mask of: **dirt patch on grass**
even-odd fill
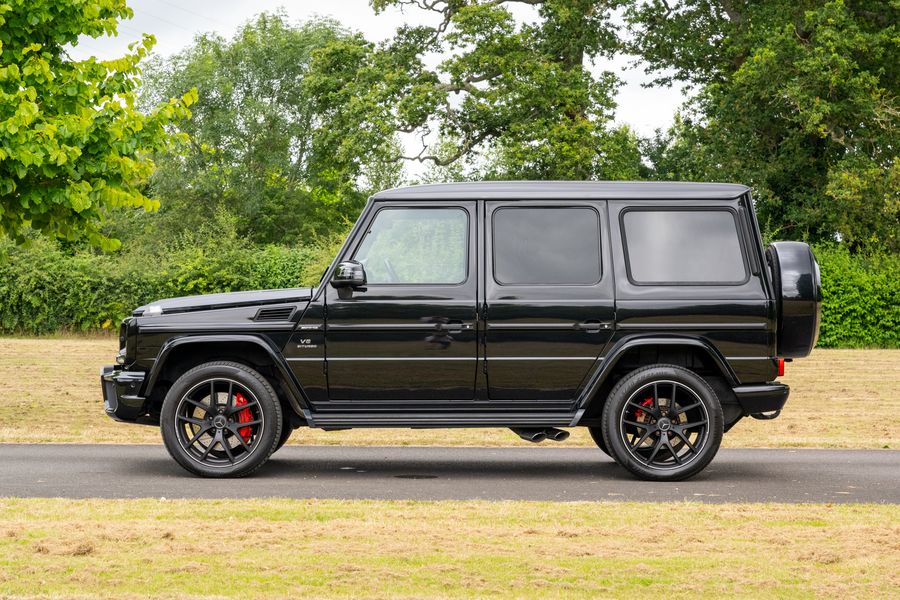
[[[449,597],[470,596],[533,597],[648,597],[661,594],[671,598],[731,595],[759,598],[822,597],[890,597],[900,585],[900,507],[865,505],[742,505],[501,502],[414,502],[275,500],[210,501],[0,500],[0,528],[19,534],[0,538],[0,572],[15,576],[0,578],[0,596],[169,597],[286,597],[306,595],[321,597]]]
[[[789,363],[784,381],[793,387],[790,399],[782,417],[765,423],[746,418],[725,436],[725,447],[779,447],[900,448],[900,430],[888,419],[872,417],[900,413],[900,350],[816,350],[810,358]],[[0,380],[4,387],[0,401],[0,442],[160,443],[157,428],[117,423],[104,415],[99,384],[99,367],[112,361],[118,345],[114,337],[65,337],[30,339],[0,338]],[[289,442],[295,444],[514,446],[526,444],[506,429],[384,430],[361,429],[336,432],[300,429]],[[566,445],[594,446],[586,431],[576,427]]]

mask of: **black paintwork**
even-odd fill
[[[788,387],[776,383],[779,301],[766,262],[747,187],[728,184],[509,182],[418,186],[382,192],[372,197],[322,282],[328,282],[340,261],[350,261],[378,210],[387,206],[452,206],[466,211],[469,217],[467,280],[459,285],[369,285],[353,289],[330,286],[163,299],[140,308],[123,324],[120,364],[103,372],[108,414],[122,420],[153,422],[167,387],[183,370],[208,359],[242,360],[266,372],[286,402],[307,425],[332,428],[370,426],[563,426],[593,424],[612,381],[624,371],[655,362],[676,362],[710,375],[737,416],[782,408]],[[745,281],[727,285],[644,285],[629,280],[619,218],[625,209],[662,208],[714,207],[734,212],[748,273]],[[499,285],[492,276],[490,214],[507,205],[591,207],[598,214],[601,230],[602,276],[594,285]],[[260,312],[260,307],[294,310]]]

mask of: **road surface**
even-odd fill
[[[0,444],[0,496],[30,497],[103,498],[161,497],[170,498],[231,498],[262,497],[431,500],[454,499],[583,501],[587,500],[620,501],[785,502],[855,502],[900,503],[900,450],[723,449],[708,468],[690,481],[664,484],[637,481],[596,448],[487,448],[287,446],[274,455],[269,463],[249,478],[234,480],[205,480],[191,476],[171,460],[161,445],[34,445]]]

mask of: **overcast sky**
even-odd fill
[[[333,17],[350,29],[362,32],[369,40],[378,41],[391,37],[397,26],[405,22],[433,22],[433,18],[422,11],[407,9],[405,13],[395,9],[376,16],[366,0],[253,0],[129,0],[128,4],[135,11],[134,19],[120,23],[118,38],[84,38],[71,53],[77,59],[91,54],[105,59],[121,55],[130,43],[141,38],[142,33],[152,33],[157,38],[156,52],[167,56],[190,44],[195,34],[214,31],[228,38],[242,24],[261,12],[282,9],[294,20],[303,20],[317,15]],[[628,68],[629,60],[623,57],[597,67],[613,70],[625,81],[617,97],[618,106],[616,121],[631,125],[639,134],[649,135],[657,128],[665,128],[671,124],[674,112],[686,99],[680,88],[645,88],[640,85],[648,80],[641,69]]]

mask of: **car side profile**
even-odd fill
[[[168,453],[187,471],[206,477],[244,476],[256,470],[301,426],[333,430],[363,427],[509,427],[527,441],[564,440],[570,427],[587,427],[600,449],[637,477],[649,480],[681,480],[702,471],[715,456],[723,435],[744,417],[775,418],[784,406],[790,389],[777,381],[787,360],[808,356],[818,336],[822,294],[818,266],[807,244],[776,241],[764,249],[748,187],[731,184],[631,182],[488,182],[411,186],[374,194],[318,287],[217,294],[160,300],[137,309],[121,324],[118,364],[103,368],[101,378],[106,413],[116,420],[160,426]]]

